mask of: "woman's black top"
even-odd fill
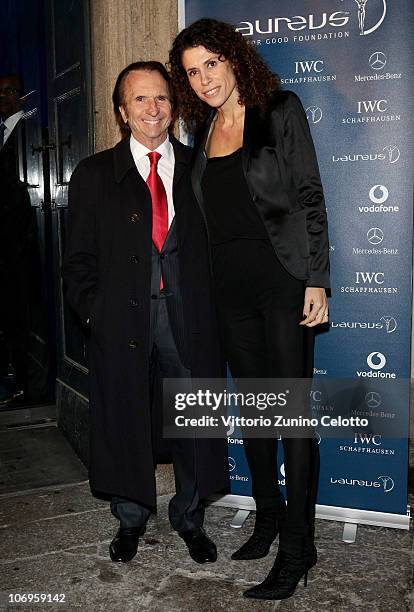
[[[261,239],[268,240],[267,232],[257,209],[251,197],[245,178],[242,165],[242,148],[226,156],[209,158],[202,180],[203,196],[211,246],[217,245],[239,239]]]
[[[217,304],[227,309],[232,305],[236,307],[276,291],[280,291],[280,282],[285,282],[285,276],[289,276],[279,263],[263,222],[250,194],[242,166],[242,148],[229,155],[209,159],[202,180],[202,187],[205,213],[208,227]]]

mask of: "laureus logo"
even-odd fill
[[[229,456],[228,458],[229,470],[230,472],[234,470],[236,467],[236,462],[233,457]]]
[[[382,475],[377,478],[378,481],[382,483],[382,486],[385,493],[392,491],[395,485],[393,480],[390,476],[386,476]]]
[[[359,34],[363,36],[371,34],[379,28],[383,22],[385,18],[387,10],[386,0],[353,0],[357,6],[357,14]]]
[[[323,113],[320,107],[314,106],[310,106],[306,108],[306,114],[307,118],[311,123],[315,124],[319,123],[322,119],[323,115]]]
[[[391,316],[384,316],[380,318],[380,319],[385,327],[386,331],[387,334],[392,333],[397,329],[397,322],[395,318]]]
[[[398,147],[394,145],[388,145],[384,147],[383,146],[383,151],[386,151],[388,155],[388,160],[391,164],[395,163],[399,160],[400,156],[400,151]]]

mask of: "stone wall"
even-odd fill
[[[167,62],[169,46],[177,33],[178,16],[177,11],[177,0],[90,0],[93,97],[95,124],[94,128],[95,138],[95,152],[113,146],[119,139],[119,133],[114,121],[111,103],[112,90],[117,76],[124,67],[133,61],[154,59],[163,62]]]

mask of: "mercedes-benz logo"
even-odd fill
[[[230,472],[234,470],[236,467],[236,462],[233,458],[229,456],[228,458],[229,470]]]
[[[371,391],[372,392],[368,392],[365,396],[365,401],[366,405],[370,408],[377,408],[381,405],[382,401],[381,395],[377,392]]]
[[[369,197],[372,202],[376,204],[380,204],[384,203],[389,197],[389,193],[388,188],[384,186],[379,184],[374,186],[370,189],[369,193]],[[376,195],[378,194],[378,191],[380,195]]]
[[[393,490],[394,486],[394,482],[392,478],[388,476],[380,476],[376,479],[381,482],[382,482],[384,492],[387,493]]]
[[[388,316],[384,316],[379,319],[384,322],[385,328],[387,333],[393,333],[397,328],[397,323],[395,318],[393,317]]]
[[[386,55],[382,52],[377,51],[377,52],[372,53],[370,57],[369,58],[369,63],[370,67],[374,70],[381,70],[385,67],[387,60],[387,59]]]
[[[323,116],[323,114],[321,108],[316,106],[310,106],[306,108],[306,114],[308,121],[312,122],[314,124],[320,122]]]
[[[398,147],[394,145],[388,145],[384,147],[383,146],[383,151],[387,151],[388,155],[388,161],[392,164],[398,161],[400,157],[400,151]]]
[[[369,243],[373,245],[377,245],[381,243],[383,241],[384,237],[383,231],[379,228],[375,227],[374,228],[370,228],[367,233],[367,238]]]
[[[367,357],[367,364],[370,369],[375,370],[381,370],[386,364],[386,358],[384,354],[380,352],[375,351],[370,353]]]

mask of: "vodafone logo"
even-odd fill
[[[396,379],[397,377],[396,372],[385,371],[384,369],[387,363],[387,360],[384,354],[378,351],[373,351],[367,356],[366,360],[369,370],[365,371],[363,370],[357,370],[357,376],[363,378],[367,378],[374,379],[372,378],[387,379]]]
[[[356,372],[358,377],[365,378],[394,379],[398,378],[395,372],[385,371],[383,370],[387,363],[387,360],[384,354],[378,351],[373,351],[367,356],[366,360],[369,370],[366,371],[362,370],[357,370]]]
[[[362,204],[358,205],[359,212],[364,214],[375,213],[399,213],[399,206],[393,203],[389,204],[385,204],[389,198],[389,189],[384,185],[378,184],[371,187],[368,194],[371,204]]]
[[[388,198],[389,197],[389,193],[388,188],[382,185],[375,185],[370,189],[369,194],[370,201],[376,204],[381,204],[385,202]]]
[[[386,357],[380,352],[371,352],[367,357],[367,366],[373,370],[379,370],[383,369],[386,364]]]

